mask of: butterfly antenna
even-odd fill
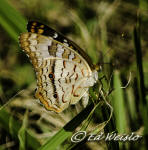
[[[0,111],[5,107],[18,95],[24,91],[25,90],[22,90],[18,92],[12,97],[2,106],[0,107]]]
[[[100,71],[98,70],[102,70],[102,65],[107,64],[109,64],[113,66],[114,65],[110,62],[100,62],[95,65],[94,66],[95,70]]]
[[[96,71],[97,69],[97,71],[100,70],[102,68],[101,65],[108,64],[114,65],[112,64],[114,63],[108,62],[99,62],[98,64],[94,65]],[[111,50],[112,49],[108,49],[105,53],[106,54],[103,54],[102,58],[104,58]]]

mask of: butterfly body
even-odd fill
[[[60,112],[67,108],[70,104],[74,104],[78,102],[82,97],[85,97],[87,90],[88,92],[89,87],[94,85],[97,80],[98,76],[97,75],[97,71],[91,69],[90,59],[89,63],[85,60],[88,56],[76,45],[71,41],[61,35],[45,25],[37,22],[29,22],[27,28],[29,32],[21,34],[20,39],[20,43],[21,47],[29,57],[34,67],[36,73],[37,81],[37,88],[35,96],[38,100],[39,99],[46,109],[51,110],[56,112]]]

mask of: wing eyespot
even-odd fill
[[[56,92],[53,96],[55,98],[57,98],[58,97]]]
[[[54,74],[52,73],[51,73],[48,75],[50,79],[53,79],[54,78]]]

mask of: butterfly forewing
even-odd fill
[[[69,47],[76,51],[76,52],[82,56],[83,56],[83,58],[87,60],[87,62],[92,69],[94,69],[94,66],[91,61],[88,55],[75,43],[66,37],[61,34],[62,33],[58,33],[53,29],[51,28],[46,25],[43,24],[39,22],[33,21],[29,21],[27,25],[27,28],[28,32],[41,34],[46,36],[51,37],[57,41],[61,43],[65,44]]]

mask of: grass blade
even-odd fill
[[[85,120],[93,108],[93,104],[91,104],[87,107],[79,114],[73,119],[62,128],[57,134],[47,141],[44,145],[39,148],[39,150],[55,150],[61,143],[65,141],[65,139],[66,139],[71,136],[73,132],[76,128],[79,125]]]
[[[115,91],[113,93],[113,98],[112,102],[114,110],[114,114],[116,119],[116,126],[119,133],[125,133],[126,129],[126,125],[127,125],[126,119],[125,104],[123,94],[123,89],[121,87],[120,75],[118,71],[115,71],[114,76],[114,85]]]
[[[20,33],[20,32],[24,32],[26,28],[25,25],[26,27],[26,22],[27,22],[25,18],[21,16],[21,14],[20,13],[16,11],[16,9],[11,6],[7,1],[8,0],[1,0],[0,3],[1,1],[0,10],[0,25],[7,31],[11,38],[17,42],[18,42],[18,37]]]
[[[21,124],[16,120],[11,116],[13,115],[11,115],[3,109],[1,109],[0,112],[0,126],[4,129],[9,133],[11,133],[12,137],[13,137],[18,140],[18,131],[20,130],[21,126]],[[40,148],[40,143],[33,137],[28,133],[30,132],[26,132],[26,140],[27,140],[26,142],[29,148],[30,147],[32,149],[36,150],[39,146]],[[10,130],[9,128],[9,124],[11,118],[11,126],[12,124],[11,128],[11,132],[8,130]]]

